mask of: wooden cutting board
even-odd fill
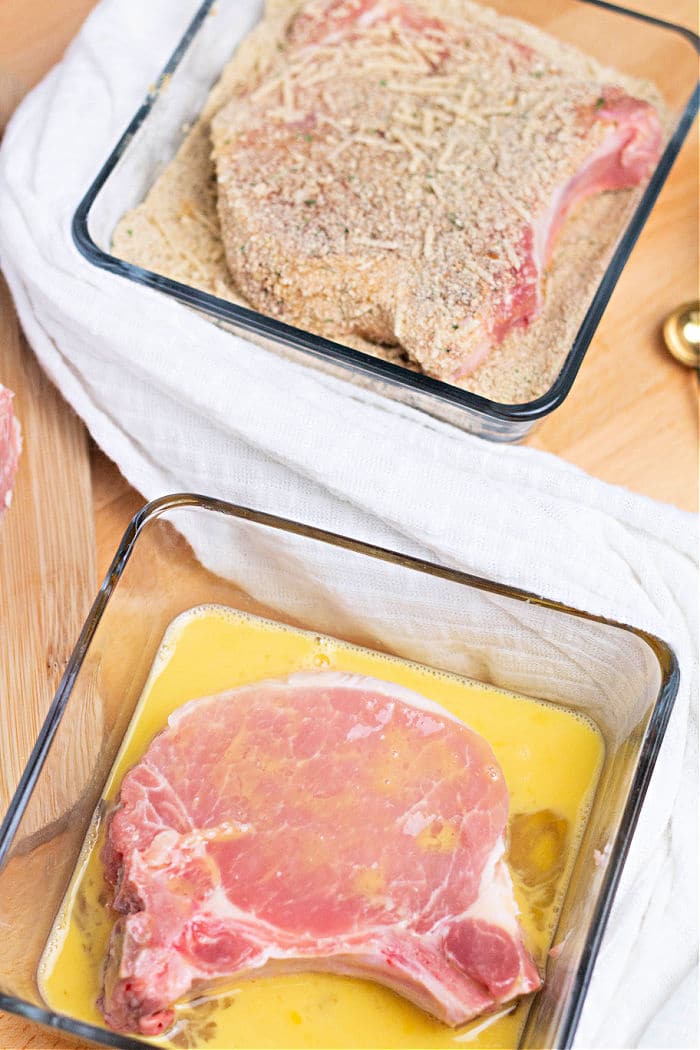
[[[86,433],[80,421],[44,375],[21,333],[7,287],[0,275],[0,375],[4,383],[16,392],[14,407],[22,424],[24,444],[11,506],[0,526],[0,812],[4,815],[95,592],[95,548],[90,473]],[[21,1018],[0,1014],[2,1048],[20,1047],[77,1046],[77,1042],[47,1035]],[[57,783],[51,793],[53,805],[60,806],[63,786]],[[81,761],[82,741],[75,741],[75,760]],[[36,811],[35,820],[53,815]]]
[[[12,505],[0,525],[0,814],[4,815],[96,589],[96,559],[90,467],[86,432],[78,419],[44,375],[20,330],[7,285],[0,275],[0,381],[16,392],[14,407],[23,427],[23,445]],[[49,1037],[54,1046],[77,1045],[40,1033],[36,1026],[17,1017],[0,1015],[2,1047],[47,1047]],[[0,69],[0,135],[11,113],[24,93],[23,81],[6,69]],[[53,798],[60,804],[61,784]]]
[[[0,276],[0,382],[15,392],[14,408],[22,426],[23,444],[12,505],[0,525],[0,765],[0,814],[4,814],[56,688],[95,591],[96,560],[90,470],[86,433],[80,421],[43,373],[21,333],[6,283]],[[8,118],[24,93],[22,80],[8,71],[0,69],[0,138]],[[56,801],[60,801],[61,787],[57,786]]]
[[[0,526],[0,726],[0,809],[4,814],[95,592],[95,546],[87,436],[79,420],[44,375],[19,330],[7,287],[0,277],[0,380],[16,392],[15,409],[23,429],[23,445],[12,505]]]

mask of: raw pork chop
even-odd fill
[[[247,94],[233,99],[212,122],[221,225],[229,270],[244,295],[263,312],[335,339],[353,333],[381,344],[399,345],[430,374],[449,381],[464,380],[516,325],[528,324],[541,310],[545,271],[558,230],[574,205],[595,192],[633,187],[647,177],[661,150],[662,128],[654,108],[612,84],[582,78],[580,55],[575,74],[513,36],[515,22],[485,24],[477,6],[465,2],[462,22],[450,21],[396,0],[314,0],[303,5],[288,29],[279,60]]]
[[[222,979],[296,970],[318,970],[367,977],[383,983],[453,1026],[540,985],[540,977],[523,943],[509,873],[503,858],[508,792],[490,745],[443,709],[411,691],[372,678],[329,672],[259,683],[184,705],[121,784],[120,802],[110,821],[105,856],[108,878],[116,887],[115,908],[124,914],[115,925],[105,971],[103,1013],[112,1028],[154,1035],[172,1025],[174,1000]]]
[[[13,396],[12,392],[0,384],[0,520],[6,509],[10,507],[12,496],[12,490],[21,448],[21,437],[19,423],[14,417],[12,403]]]

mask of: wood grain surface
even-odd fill
[[[0,553],[0,725],[11,728],[0,733],[0,806],[4,811],[19,778],[95,592],[95,549],[91,487],[87,437],[82,424],[45,376],[21,336],[5,282],[0,277],[0,316],[2,320],[0,347],[0,371],[7,386],[16,391],[15,409],[22,423],[23,447],[11,511],[4,520]],[[77,740],[72,762],[80,764],[83,742]],[[61,784],[56,784],[56,797],[61,797]]]
[[[697,376],[671,359],[661,342],[661,324],[668,310],[698,294],[697,128],[687,142],[616,290],[573,389],[563,407],[539,427],[527,444],[552,452],[603,479],[689,510],[697,507]],[[15,389],[27,439],[12,513],[6,518],[0,556],[0,661],[7,659],[8,636],[18,646],[11,659],[16,661],[26,632],[35,628],[44,647],[45,668],[38,684],[41,699],[27,716],[15,696],[0,695],[0,717],[11,781],[19,767],[28,736],[36,731],[41,705],[47,703],[94,589],[94,570],[101,578],[127,522],[143,501],[96,446],[90,445],[91,483],[83,464],[84,432],[41,374],[19,337],[4,285],[0,290],[0,379]],[[59,58],[95,0],[0,0],[0,118]],[[0,1014],[0,1047],[13,1049],[78,1046],[13,1016]],[[697,28],[695,0],[629,0],[638,10]],[[35,475],[37,458],[59,447],[66,453],[67,475]],[[57,560],[58,543],[44,547],[39,536],[37,508],[41,509],[72,553]],[[61,582],[38,616],[32,597],[37,581],[71,581],[67,590]],[[97,548],[87,527],[74,528],[76,501],[91,502]],[[20,533],[36,554],[21,564],[7,553]]]
[[[22,423],[23,446],[12,505],[3,522],[0,546],[0,780],[0,807],[4,813],[30,752],[96,590],[95,535],[87,435],[81,422],[47,379],[21,335],[7,287],[0,276],[0,371],[7,386],[16,391],[15,409]],[[50,1045],[42,1035],[37,1043],[37,1026],[25,1026],[0,1015],[0,1041],[4,1047]],[[85,761],[85,738],[69,741],[68,768],[80,769]],[[45,798],[60,809],[65,789],[64,777],[57,776]],[[35,811],[33,817],[50,823],[55,813]]]

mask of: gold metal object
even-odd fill
[[[685,303],[672,312],[666,319],[663,326],[663,337],[669,352],[684,365],[698,369],[700,365],[700,300]]]

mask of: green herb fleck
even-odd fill
[[[456,330],[459,328],[459,324],[455,323],[452,324],[452,329],[455,330]]]
[[[304,201],[305,206],[313,206],[317,203],[317,199],[315,198],[309,198]]]
[[[128,235],[129,236],[133,236],[133,229],[129,228],[126,231]]]
[[[595,107],[596,111],[600,110],[605,104],[605,98],[601,95],[597,100],[595,104]]]
[[[245,254],[247,250],[246,246],[245,244],[241,244],[240,247],[240,251]]]
[[[309,142],[313,141],[313,135],[309,133],[304,133],[303,137],[305,141]]]
[[[386,87],[388,82],[386,79],[381,79],[379,82],[381,87]]]

